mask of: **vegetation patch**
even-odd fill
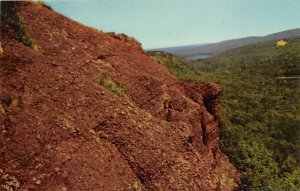
[[[185,61],[173,58],[163,54],[153,53],[152,56],[162,61],[170,70],[173,74],[186,81],[199,82],[214,82],[219,83],[223,91],[221,112],[222,116],[221,129],[221,146],[224,153],[228,156],[238,169],[243,171],[247,174],[242,180],[243,184],[241,189],[255,191],[298,191],[300,187],[300,130],[299,126],[300,122],[300,101],[299,97],[300,93],[299,83],[300,69],[300,38],[288,39],[288,45],[281,47],[274,46],[274,42],[256,44],[240,48],[223,54],[204,61],[192,62]]]
[[[99,79],[98,82],[98,84],[103,86],[105,87],[114,93],[121,97],[126,97],[125,93],[124,88],[120,83],[116,83],[110,78],[109,78],[107,74],[102,74]]]
[[[157,52],[153,51],[154,52],[148,52],[149,55],[154,59],[159,61],[168,67],[172,74],[173,74],[179,78],[180,79],[187,81],[192,82],[196,79],[199,74],[200,73],[195,70],[194,70],[187,65],[184,60],[182,60],[178,58],[173,55],[166,53],[161,52]]]
[[[31,48],[36,49],[37,47],[33,41],[29,36],[25,29],[25,28],[20,19],[17,12],[17,2],[13,1],[2,1],[1,4],[1,22],[5,23],[6,24],[15,31],[17,39],[17,40],[21,42],[25,45],[30,47]]]

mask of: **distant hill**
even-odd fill
[[[216,55],[226,51],[244,46],[253,44],[261,42],[274,41],[281,39],[283,39],[295,37],[300,37],[300,28],[296,29],[288,30],[264,36],[258,37],[260,36],[254,36],[237,39],[234,39],[210,44],[183,46],[155,49],[157,50],[166,52],[171,53],[189,60],[205,59],[211,57],[212,55]]]

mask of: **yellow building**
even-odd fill
[[[280,40],[276,42],[276,46],[286,46],[288,42],[283,40]]]

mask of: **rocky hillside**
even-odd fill
[[[200,84],[189,84],[179,80],[169,73],[167,68],[145,54],[139,43],[125,35],[107,34],[82,25],[54,12],[44,5],[25,2],[16,4],[2,2],[1,6],[2,10],[9,10],[9,15],[19,19],[18,28],[8,19],[1,23],[1,59],[0,130],[0,190],[152,190],[179,190],[228,191],[238,188],[240,175],[219,148],[219,97],[221,93],[219,87],[214,83]],[[22,34],[29,38],[31,43],[27,45],[20,36],[20,29],[24,30]]]

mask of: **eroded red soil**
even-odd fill
[[[19,15],[28,33],[37,45],[39,50],[33,50],[16,41],[12,31],[1,22],[1,44],[4,52],[0,56],[1,61],[0,168],[3,174],[0,184],[6,185],[14,178],[18,184],[19,190],[169,190],[190,190],[205,191],[220,190],[224,191],[237,189],[240,175],[219,148],[219,102],[220,90],[216,84],[189,84],[177,79],[161,64],[147,56],[135,40],[124,35],[106,34],[72,21],[44,7],[24,2],[18,6]],[[107,74],[115,83],[124,85],[126,97],[120,97],[96,82],[102,74]]]

